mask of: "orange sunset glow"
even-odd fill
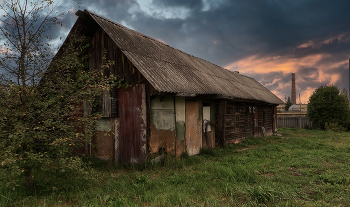
[[[314,55],[311,55],[300,59],[285,57],[287,56],[280,56],[265,58],[260,58],[260,59],[255,56],[249,57],[239,61],[230,64],[223,67],[225,68],[234,71],[238,70],[241,73],[251,76],[255,74],[263,74],[273,72],[281,72],[284,74],[296,73],[296,84],[297,96],[300,94],[302,103],[307,103],[307,101],[312,94],[316,87],[307,87],[302,90],[298,87],[298,83],[306,82],[302,77],[298,76],[298,71],[300,67],[309,68],[317,67],[320,70],[317,77],[312,77],[317,75],[313,73],[310,78],[317,78],[317,79],[321,86],[325,82],[336,85],[340,77],[340,74],[328,74],[327,71],[331,70],[340,66],[348,63],[348,59],[340,62],[325,64],[319,64],[320,60],[325,59],[331,55],[325,54],[318,54]],[[289,87],[291,91],[291,80],[287,82],[281,82],[280,83],[281,79],[275,79],[270,83],[264,84],[265,87],[268,87],[272,85],[277,83],[279,85],[277,87],[271,90],[273,93],[283,100],[285,99],[285,95],[290,96],[292,94],[286,94],[280,91],[280,89],[287,88]],[[299,97],[297,97],[298,103],[299,103]]]

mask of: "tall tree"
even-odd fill
[[[347,128],[350,121],[350,112],[348,100],[346,95],[340,92],[336,86],[332,85],[326,85],[320,87],[316,89],[312,95],[310,96],[309,101],[307,108],[308,112],[307,111],[308,116],[313,123],[313,126],[320,127],[321,129],[325,129],[326,123],[331,124],[335,124],[345,128]]]
[[[62,172],[71,170],[78,171],[82,168],[82,162],[80,157],[73,156],[73,149],[91,138],[94,122],[99,117],[98,113],[83,113],[82,108],[83,100],[87,103],[94,103],[96,96],[109,89],[115,85],[113,77],[105,78],[100,75],[100,68],[92,69],[86,67],[87,51],[91,45],[83,37],[72,35],[67,38],[59,53],[52,59],[53,51],[49,42],[54,39],[49,33],[54,27],[61,26],[62,22],[59,21],[64,13],[57,13],[56,8],[57,4],[50,0],[2,0],[0,6],[0,13],[3,14],[0,20],[1,41],[3,45],[1,55],[0,72],[0,80],[3,88],[0,92],[0,159],[1,167],[13,176],[9,179],[12,183],[24,176],[26,185],[31,186],[33,169],[37,171],[58,171]],[[100,67],[108,67],[111,63],[106,62]]]

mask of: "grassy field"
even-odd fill
[[[14,190],[5,186],[4,181],[0,181],[0,206],[7,206],[350,206],[350,132],[340,133],[310,130],[299,130],[283,128],[278,130],[282,137],[276,136],[261,138],[250,138],[237,145],[231,145],[224,149],[216,149],[212,151],[202,150],[201,155],[193,156],[175,160],[168,157],[163,163],[156,165],[149,163],[133,166],[116,166],[102,161],[92,160],[91,169],[84,175],[70,174],[66,175],[54,174],[46,175],[45,179],[34,178],[35,184],[33,188],[28,190],[23,186],[17,186]]]

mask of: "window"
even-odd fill
[[[205,133],[205,128],[208,121],[210,121],[210,106],[203,106],[203,130]],[[211,130],[211,126],[209,123],[207,127],[207,132],[210,132]]]
[[[239,113],[235,113],[235,119],[234,123],[235,127],[235,131],[239,131],[239,125],[240,117]]]

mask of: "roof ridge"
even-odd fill
[[[96,16],[100,18],[110,22],[122,28],[123,29],[133,32],[138,35],[143,37],[148,38],[154,41],[156,41],[162,44],[169,46],[169,45],[166,44],[160,41],[146,35],[131,29],[123,25],[116,22],[105,17],[99,15],[95,13],[85,9],[84,12],[88,12],[88,13]]]

